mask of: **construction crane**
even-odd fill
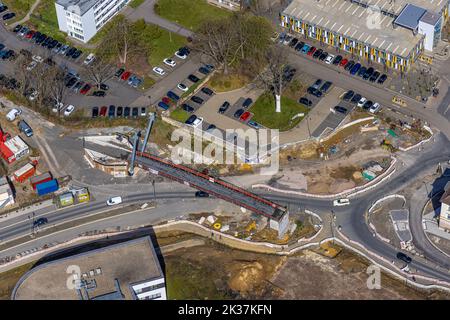
[[[138,148],[139,141],[141,136],[141,131],[136,131],[132,139],[132,143],[133,147],[130,164],[128,170],[129,175],[132,176],[134,175],[134,170],[136,155]],[[142,146],[140,152],[145,152],[148,140],[150,136],[153,125],[156,119],[156,117],[155,113],[150,113],[149,118],[149,120],[146,128],[146,132]]]

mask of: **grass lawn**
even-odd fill
[[[231,15],[231,12],[214,6],[207,3],[206,0],[159,0],[155,5],[155,12],[162,17],[179,24],[191,30],[197,29],[201,22],[208,18],[214,17],[219,18],[225,17]]]
[[[145,91],[146,90],[147,90],[155,84],[156,82],[153,78],[149,77],[145,76],[147,77],[144,77],[142,85],[138,88]]]
[[[176,108],[178,109],[173,110],[170,115],[171,118],[182,123],[184,123],[190,116],[190,114],[189,113],[185,111],[180,108]]]
[[[158,37],[154,37],[148,40],[151,42],[152,46],[151,52],[149,54],[149,62],[151,66],[156,66],[162,63],[163,59],[174,55],[174,54],[178,49],[186,44],[186,38],[176,34],[170,32],[155,26],[158,30]]]
[[[237,73],[233,73],[226,75],[219,73],[215,73],[211,78],[208,84],[214,91],[219,92],[225,92],[235,90],[244,87],[252,81],[246,76],[244,76]]]
[[[41,32],[61,42],[66,42],[65,40],[67,36],[64,32],[59,31],[55,5],[55,0],[42,0],[31,16],[27,24],[30,24]]]
[[[0,300],[10,300],[13,289],[16,284],[21,277],[34,265],[36,261],[31,262],[18,267],[2,273],[0,273]]]
[[[130,7],[132,8],[136,8],[140,6],[141,4],[145,2],[145,0],[132,0],[129,4]]]
[[[281,131],[286,131],[296,126],[304,117],[298,117],[293,120],[291,120],[294,116],[300,113],[308,113],[308,108],[294,100],[287,97],[282,96],[281,101],[281,113],[275,113],[275,99],[273,95],[269,93],[265,93],[260,96],[250,110],[254,115],[252,119],[257,122],[268,128],[274,129],[278,129]]]
[[[23,18],[28,12],[33,4],[36,0],[2,0],[1,2],[6,5],[8,6],[9,10],[15,13],[16,13],[16,19],[19,20]]]

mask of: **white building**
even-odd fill
[[[0,208],[3,208],[14,204],[15,203],[13,193],[8,181],[6,177],[1,177],[0,180]]]
[[[68,34],[69,36],[85,43],[89,41],[106,23],[122,9],[125,7],[130,0],[56,0],[55,4],[59,28],[62,31]]]
[[[440,214],[439,221],[439,227],[450,231],[450,181],[446,184],[445,189],[445,191],[440,200],[441,204]]]

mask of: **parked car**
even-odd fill
[[[297,38],[293,38],[289,44],[289,47],[294,48],[297,43],[298,43],[298,39]]]
[[[200,67],[198,70],[199,72],[205,75],[209,74],[210,72],[210,70],[208,68],[204,67]]]
[[[301,41],[297,43],[294,49],[299,52],[300,52],[303,47],[305,44],[303,41]]]
[[[348,62],[344,68],[344,70],[349,71],[350,71],[355,64],[355,62],[351,60],[351,61]]]
[[[369,108],[369,112],[371,113],[375,113],[374,114],[378,112],[381,108],[380,104],[376,102],[377,103],[375,103]]]
[[[139,109],[137,107],[133,107],[135,108],[132,108],[132,116],[133,118],[137,118],[139,115]]]
[[[165,58],[163,61],[165,64],[171,67],[175,67],[176,66],[176,62],[173,60],[169,58]]]
[[[326,57],[325,62],[327,64],[331,64],[335,58],[335,56],[331,54],[330,54]]]
[[[307,97],[302,97],[299,99],[299,103],[303,104],[309,107],[310,106],[312,105],[312,101],[306,98]]]
[[[108,199],[106,203],[107,203],[108,206],[113,206],[119,204],[121,204],[123,201],[121,196],[115,196],[117,197],[112,197]]]
[[[243,109],[238,109],[233,115],[233,117],[237,119],[241,117],[241,115],[246,111]]]
[[[20,31],[22,27],[19,23],[18,26],[17,24],[13,30],[14,33],[16,33]]]
[[[316,59],[320,57],[320,56],[323,52],[323,50],[321,49],[319,49],[315,51],[313,55],[313,58]]]
[[[230,107],[230,103],[227,101],[225,101],[220,107],[218,111],[220,114],[224,114],[228,109]]]
[[[167,103],[165,104],[170,104],[171,102],[170,98],[169,98],[165,96],[165,97],[162,98],[162,102]]]
[[[320,89],[319,88],[323,82],[323,80],[319,79],[317,79],[313,85],[311,87],[316,89]]]
[[[243,108],[246,109],[250,107],[253,102],[254,101],[250,98],[246,98],[242,105]]]
[[[209,89],[211,88],[204,87],[200,89],[202,90],[201,91],[206,94],[210,96],[212,96],[214,94],[213,90]]]
[[[327,52],[323,52],[319,57],[319,59],[318,57],[319,61],[323,61],[328,57],[328,53]]]
[[[197,83],[200,79],[196,76],[192,74],[191,73],[188,77],[189,80],[194,83]]]
[[[2,19],[5,20],[9,20],[15,17],[16,15],[15,13],[11,12],[9,13],[8,13],[4,15],[3,15]]]
[[[108,111],[108,116],[109,118],[113,118],[115,117],[116,107],[114,105],[110,105]]]
[[[93,107],[92,112],[92,118],[94,118],[98,117],[99,112],[99,108],[97,107]]]
[[[319,90],[315,88],[311,87],[310,86],[307,90],[308,93],[315,96],[319,98],[322,96],[322,92]]]
[[[341,55],[338,55],[332,62],[333,65],[339,65],[341,62],[343,58]]]
[[[366,80],[370,78],[374,72],[374,68],[372,67],[370,67],[370,69],[369,67],[363,76],[363,79]]]
[[[195,128],[199,126],[200,126],[203,121],[203,118],[199,117],[195,116],[197,115],[192,115],[185,121],[185,125],[186,124]]]
[[[190,52],[190,50],[186,47],[181,47],[183,48],[179,48],[178,51],[175,52],[175,56],[183,60],[187,58]]]
[[[81,50],[76,50],[72,55],[71,57],[74,59],[77,59],[81,56],[82,52]]]
[[[344,94],[344,95],[342,99],[345,101],[349,101],[354,95],[354,91],[350,90],[348,91]]]
[[[248,121],[247,124],[251,127],[255,129],[259,129],[263,127],[262,126],[256,122],[252,120]]]
[[[123,114],[123,108],[122,106],[118,106],[117,108],[116,115],[117,117],[121,117]]]
[[[107,111],[107,107],[106,106],[102,106],[100,110],[99,116],[100,115],[102,117],[106,116]]]
[[[355,104],[359,102],[362,97],[360,94],[356,94],[351,98],[350,102]]]
[[[158,107],[162,108],[163,110],[167,110],[169,109],[169,105],[165,103],[162,101],[161,100],[158,104]]]
[[[363,106],[362,108],[365,110],[369,110],[373,105],[373,102],[370,100],[368,100]]]
[[[412,258],[402,252],[398,252],[396,256],[398,259],[408,264],[412,262]]]
[[[363,107],[367,101],[368,100],[364,97],[360,97],[362,98],[358,101],[357,106],[359,107]]]
[[[167,96],[175,102],[179,100],[181,98],[178,95],[171,91],[168,91],[167,94]]]
[[[387,75],[386,74],[382,74],[384,75],[381,75],[377,82],[379,84],[383,84],[386,80],[387,79]]]
[[[109,90],[109,86],[107,84],[101,83],[99,87],[101,90],[105,91]]]
[[[308,51],[309,53],[309,51],[311,47],[307,44],[305,44],[302,49],[301,52],[301,53],[306,54]]]
[[[244,112],[240,117],[240,120],[245,122],[246,121],[251,117],[251,113],[248,111]]]
[[[18,124],[19,131],[23,132],[27,137],[29,137],[33,136],[33,132],[32,128],[28,125],[28,123],[23,120],[20,120]]]
[[[335,106],[334,109],[337,112],[344,114],[345,114],[349,111],[345,108],[340,106]]]
[[[121,75],[125,72],[125,69],[124,68],[120,68],[115,72],[114,76],[118,78],[122,76]]]
[[[91,88],[91,85],[89,84],[85,84],[80,91],[81,94],[86,95]]]
[[[191,106],[185,103],[183,103],[181,107],[184,111],[191,113],[194,112],[195,109]]]
[[[15,108],[13,108],[7,113],[6,118],[9,121],[13,121],[22,113],[21,109]]]
[[[69,116],[74,112],[75,108],[76,107],[72,105],[68,105],[66,109],[64,111],[64,116]]]
[[[105,97],[106,93],[103,91],[94,91],[92,95],[98,97]]]
[[[375,82],[378,78],[380,76],[380,72],[376,71],[370,76],[369,81],[371,82]]]
[[[161,68],[159,67],[155,67],[151,70],[157,74],[161,76],[165,75],[165,71]]]
[[[95,59],[95,55],[92,53],[90,53],[83,62],[83,64],[87,65],[91,64],[94,60]]]
[[[357,63],[351,68],[350,73],[352,75],[356,75],[356,74],[359,70],[361,68],[361,64],[359,63]]]
[[[195,197],[209,197],[209,194],[206,192],[202,191],[198,191],[196,192],[195,193]]]
[[[312,46],[314,47],[311,47],[307,53],[308,56],[312,56],[316,50],[316,47]]]
[[[203,104],[204,100],[201,98],[197,96],[192,96],[191,99],[193,101],[196,103],[201,104]]]
[[[189,89],[187,86],[182,83],[179,83],[177,86],[178,89],[184,92],[187,92]]]
[[[357,74],[358,77],[363,77],[367,70],[367,68],[363,66],[359,69],[359,70]]]
[[[127,81],[131,75],[131,72],[127,71],[125,72],[121,75],[120,79],[124,81]]]
[[[129,118],[130,114],[130,107],[126,106],[127,107],[124,107],[123,115],[125,118]]]
[[[0,5],[0,13],[2,13],[7,10],[8,10],[8,7],[5,5]]]
[[[348,61],[349,60],[345,58],[341,60],[339,64],[340,67],[345,67],[347,65]]]
[[[326,81],[322,86],[320,89],[321,92],[326,93],[332,85],[332,82],[328,81]]]

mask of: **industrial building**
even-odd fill
[[[351,54],[364,60],[372,61],[400,71],[407,71],[416,60],[425,50],[431,52],[436,46],[441,37],[441,31],[448,17],[449,0],[438,0],[434,1],[420,0],[314,0],[293,0],[287,8],[280,14],[281,26],[293,32]]]
[[[34,267],[19,280],[12,293],[12,299],[23,300],[166,300],[165,279],[151,238],[148,236],[112,244],[108,243],[103,247],[95,249],[89,249],[89,245],[95,247],[99,244],[86,244],[84,248],[74,248],[75,255],[70,255],[70,250],[67,250],[67,256],[46,262]]]
[[[59,28],[62,31],[66,33],[71,37],[82,42],[86,43],[110,20],[127,5],[130,0],[56,0],[55,4]]]

